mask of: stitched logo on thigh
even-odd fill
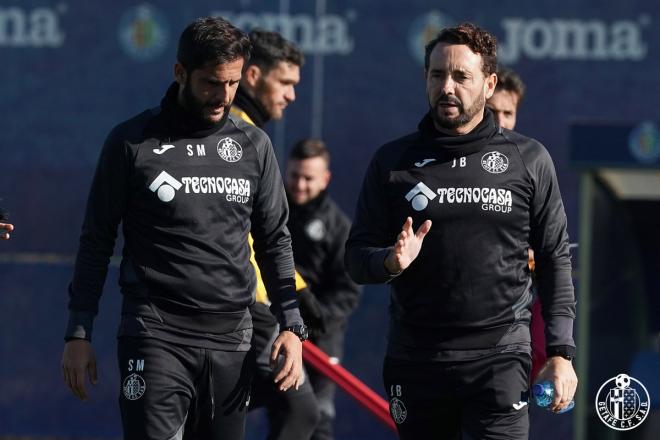
[[[124,380],[123,385],[123,393],[127,400],[136,400],[142,397],[146,389],[146,384],[144,380],[140,375],[136,374],[131,374]]]
[[[402,424],[405,420],[407,416],[407,410],[404,404],[399,398],[393,397],[390,401],[390,412],[392,417],[397,424]]]

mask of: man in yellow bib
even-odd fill
[[[252,385],[251,409],[266,406],[269,420],[269,430],[268,439],[289,440],[305,440],[310,438],[320,418],[317,402],[309,380],[305,380],[298,390],[292,387],[286,391],[279,390],[273,381],[273,372],[268,363],[270,346],[278,333],[278,323],[268,309],[269,302],[266,290],[253,254],[252,262],[257,274],[256,303],[250,309],[252,315],[254,328],[252,347],[257,357],[257,370]],[[231,111],[232,114],[255,126],[262,128],[267,121],[281,119],[287,106],[295,100],[295,86],[300,82],[300,68],[304,61],[303,53],[290,42],[277,33],[259,30],[252,30],[249,35],[253,45],[253,49],[250,60],[245,65],[242,77]],[[301,296],[301,303],[306,293],[307,285],[296,270],[296,290]],[[322,315],[312,316],[308,310],[306,320],[322,320]]]

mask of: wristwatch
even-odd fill
[[[295,334],[300,340],[302,342],[306,341],[308,338],[308,327],[303,324],[299,324],[301,325],[295,325],[282,328],[282,331],[289,331]]]
[[[549,357],[558,356],[570,361],[573,361],[575,357],[575,348],[568,346],[556,346],[554,347],[548,347],[546,351],[548,352],[546,354],[549,359]]]

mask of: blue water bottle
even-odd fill
[[[554,387],[552,381],[547,380],[540,383],[534,384],[532,388],[532,395],[537,406],[549,410],[554,397]],[[559,414],[567,412],[573,409],[575,402],[572,400],[567,407],[556,413]]]

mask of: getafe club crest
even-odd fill
[[[126,399],[133,401],[138,399],[142,397],[146,389],[146,384],[144,380],[140,375],[136,374],[131,374],[124,380],[123,385],[123,393]]]
[[[509,161],[507,157],[503,154],[499,152],[495,151],[484,154],[486,155],[482,156],[481,164],[483,168],[490,173],[497,174],[502,173],[506,171],[509,165]]]
[[[390,410],[392,417],[397,424],[402,424],[405,420],[407,416],[407,410],[404,404],[399,398],[393,397],[390,401]]]
[[[656,162],[660,159],[660,131],[653,122],[645,122],[640,124],[631,131],[628,142],[629,150],[634,157],[642,163],[648,164],[652,164]]]
[[[147,4],[141,4],[126,11],[121,18],[118,32],[118,36],[122,47],[130,56],[139,61],[148,61],[157,58],[168,47],[169,25],[165,15],[155,8]]]
[[[218,153],[222,159],[228,162],[236,162],[240,160],[242,156],[242,148],[240,144],[231,138],[227,137],[220,140],[217,146]]]
[[[305,233],[311,240],[315,241],[319,241],[323,239],[326,233],[325,223],[319,219],[313,219],[304,226]]]
[[[625,374],[620,374],[605,382],[598,391],[595,403],[598,415],[602,422],[611,428],[616,430],[623,431],[630,430],[642,423],[648,414],[650,407],[650,398],[648,392],[642,383],[635,379]]]

